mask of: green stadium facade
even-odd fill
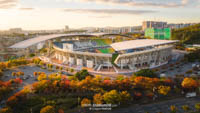
[[[149,37],[153,39],[166,40],[170,40],[171,36],[171,29],[169,28],[158,29],[154,28],[147,28],[145,31],[145,37]]]

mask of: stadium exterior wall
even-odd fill
[[[115,64],[117,65],[119,69],[123,70],[124,69],[128,69],[135,72],[141,69],[148,68],[152,68],[157,67],[164,64],[168,63],[168,62],[171,58],[171,54],[173,47],[173,45],[168,45],[148,50],[146,50],[138,52],[123,54],[118,55],[118,56],[115,60]],[[113,66],[111,62],[112,60],[112,54],[94,53],[84,52],[74,51],[70,51],[59,48],[55,46],[52,47],[55,49],[55,53],[56,59],[63,62],[63,64],[66,64],[71,66],[75,65],[77,66],[81,66],[89,68],[93,68],[94,70],[98,71],[100,67],[105,66],[106,66],[109,68]],[[90,65],[88,64],[90,61]]]

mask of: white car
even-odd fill
[[[196,64],[192,64],[192,67],[196,67]]]
[[[186,94],[186,98],[189,98],[196,97],[196,92],[191,92],[193,93],[188,93]]]
[[[162,73],[161,75],[160,73],[160,77],[167,77],[166,74]]]

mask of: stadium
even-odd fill
[[[123,74],[135,72],[147,68],[154,68],[168,63],[168,62],[172,57],[172,51],[174,44],[178,41],[170,40],[162,40],[148,39],[126,40],[124,36],[120,41],[115,34],[106,34],[100,33],[98,34],[61,34],[42,36],[23,41],[16,44],[9,48],[24,49],[34,45],[38,45],[45,42],[48,46],[49,50],[48,54],[41,57],[40,58],[46,62],[52,63],[58,65],[66,67],[74,68],[76,70],[87,69],[90,73],[105,74]]]

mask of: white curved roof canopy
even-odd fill
[[[33,38],[22,41],[11,46],[8,48],[16,48],[23,49],[39,43],[44,41],[60,37],[67,36],[89,36],[87,35],[95,36],[99,36],[108,34],[106,33],[89,33],[91,34],[87,33],[89,34],[85,33],[74,33],[72,34],[54,34],[50,35],[40,36]]]
[[[144,47],[153,46],[167,44],[171,44],[179,41],[175,40],[163,40],[147,39],[141,39],[139,40],[135,40],[120,42],[111,44],[111,47],[117,51],[119,51],[131,49],[143,48]]]

